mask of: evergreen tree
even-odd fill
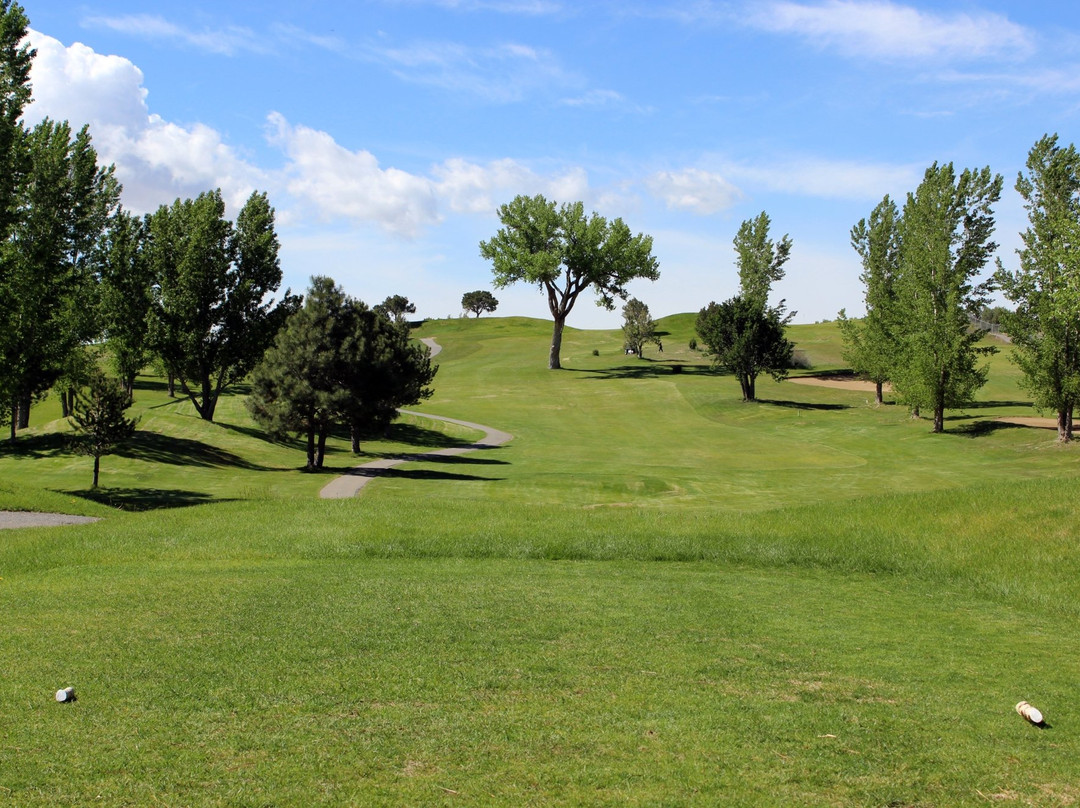
[[[99,481],[100,458],[110,453],[133,434],[139,419],[128,419],[124,413],[132,403],[132,399],[119,382],[107,378],[99,372],[94,372],[90,378],[88,394],[76,393],[74,408],[70,419],[75,431],[72,447],[77,454],[94,457],[93,480],[92,487],[97,488]]]
[[[1080,158],[1074,145],[1059,147],[1057,136],[1046,135],[1033,146],[1027,158],[1027,174],[1019,173],[1015,187],[1025,201],[1030,225],[1022,234],[1023,246],[1019,251],[1020,269],[1009,273],[999,261],[995,279],[1006,297],[1018,305],[1014,313],[1003,313],[1004,325],[1015,347],[1011,358],[1023,372],[1021,386],[1033,395],[1037,407],[1056,412],[1059,441],[1068,442],[1073,438],[1073,412],[1080,394]]]

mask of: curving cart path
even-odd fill
[[[438,457],[455,456],[478,450],[494,448],[508,442],[513,438],[512,434],[486,426],[462,420],[420,412],[401,410],[401,413],[418,417],[447,422],[482,431],[485,435],[478,441],[464,446],[441,449],[423,453],[376,460],[353,468],[346,474],[336,478],[321,489],[320,497],[324,499],[340,499],[353,497],[368,483],[387,469],[409,462],[426,460]],[[432,357],[441,352],[441,347],[431,337],[420,340],[430,348]]]

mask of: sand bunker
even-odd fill
[[[809,376],[789,377],[787,381],[798,384],[824,387],[862,392],[876,392],[876,383],[846,376],[834,375],[836,376]],[[892,393],[892,388],[889,383],[885,383],[882,391]]]
[[[54,513],[10,511],[0,511],[0,529],[86,524],[99,521],[97,517],[91,517]]]

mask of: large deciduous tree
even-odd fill
[[[994,225],[992,206],[999,198],[1002,185],[1001,175],[993,175],[988,168],[963,171],[958,177],[952,165],[935,164],[926,170],[923,180],[915,192],[908,195],[900,226],[900,261],[895,286],[899,323],[900,355],[893,383],[901,398],[915,408],[933,410],[933,431],[938,434],[944,430],[944,409],[967,405],[985,381],[987,369],[976,365],[979,355],[987,351],[976,347],[984,332],[972,327],[970,319],[986,301],[987,286],[976,281],[997,245],[990,240]]]
[[[463,295],[461,303],[463,310],[473,312],[477,319],[482,313],[489,312],[494,312],[498,305],[498,301],[491,292],[484,290],[475,290],[477,291],[467,292]]]
[[[431,395],[430,385],[436,370],[424,345],[410,344],[407,326],[392,320],[386,312],[370,308],[346,295],[330,278],[315,276],[302,308],[290,317],[252,374],[252,394],[248,403],[253,416],[275,438],[297,433],[307,440],[307,470],[314,471],[323,466],[326,440],[333,425],[345,422],[352,430],[354,451],[359,449],[359,434],[368,427],[388,425],[397,415],[397,407],[414,403]]]
[[[656,333],[656,324],[650,314],[648,306],[636,298],[631,298],[623,307],[622,311],[624,320],[622,328],[626,350],[631,351],[640,358],[643,358],[644,345],[650,342],[659,342]]]
[[[871,212],[869,219],[861,219],[851,231],[851,244],[860,257],[863,269],[860,278],[864,286],[865,316],[860,320],[849,319],[842,309],[838,321],[845,345],[843,356],[856,373],[874,383],[876,388],[876,403],[880,405],[883,399],[883,384],[891,379],[899,352],[896,331],[897,323],[895,283],[899,270],[900,242],[899,234],[900,212],[888,195]]]
[[[226,217],[220,191],[216,190],[160,208],[148,218],[148,257],[156,281],[155,298],[150,317],[151,344],[204,420],[212,421],[221,391],[245,376],[260,359],[288,315],[297,308],[299,300],[287,293],[276,305],[268,296],[279,288],[282,276],[278,256],[279,245],[274,229],[274,212],[265,193],[252,193],[238,216],[235,230]]]
[[[520,196],[499,208],[499,217],[503,227],[490,239],[480,243],[481,256],[493,262],[494,286],[502,288],[517,282],[535,284],[545,293],[554,324],[549,360],[549,369],[559,369],[562,337],[567,318],[581,293],[592,287],[598,298],[598,304],[612,311],[615,299],[628,298],[627,284],[638,277],[656,280],[659,276],[658,262],[652,254],[652,238],[641,234],[634,236],[620,218],[609,221],[595,212],[586,216],[582,202],[557,206],[540,195]]]
[[[1080,158],[1074,145],[1060,147],[1057,136],[1046,135],[1033,146],[1026,161],[1027,174],[1019,173],[1015,187],[1025,201],[1030,226],[1022,233],[1023,247],[1018,250],[1020,265],[1016,271],[1007,271],[999,260],[995,279],[1005,296],[1017,305],[1015,313],[1005,316],[1005,327],[1015,347],[1012,358],[1024,373],[1020,384],[1034,396],[1036,406],[1056,412],[1059,441],[1066,442],[1073,438],[1073,411],[1080,396]]]
[[[779,307],[762,306],[757,299],[740,295],[718,304],[713,302],[700,311],[696,323],[696,332],[716,366],[724,368],[735,375],[739,381],[743,402],[756,401],[756,379],[762,372],[767,373],[778,381],[785,379],[792,360],[794,346],[785,336],[786,320]]]
[[[713,363],[735,374],[740,384],[743,401],[756,401],[756,379],[763,371],[778,381],[786,378],[795,346],[785,337],[785,328],[795,313],[785,313],[784,300],[773,306],[767,305],[773,283],[785,277],[784,265],[790,257],[792,242],[786,234],[776,243],[769,237],[770,217],[763,211],[759,216],[742,223],[733,241],[740,284],[740,294],[720,304],[713,302],[700,311],[696,323],[696,331]]]
[[[154,275],[144,247],[145,229],[143,220],[121,209],[111,220],[101,245],[99,297],[101,323],[112,363],[126,391],[132,394],[135,377],[152,356],[148,339],[148,318],[153,302]]]
[[[2,250],[5,295],[7,299],[3,364],[10,397],[13,430],[27,426],[31,401],[43,394],[63,374],[71,353],[97,334],[95,295],[96,281],[95,247],[109,217],[117,206],[120,189],[111,167],[101,169],[86,126],[74,135],[68,123],[45,120],[19,138],[25,171],[15,192],[16,214],[9,237]]]

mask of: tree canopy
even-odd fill
[[[1022,386],[1034,396],[1036,406],[1056,412],[1059,441],[1073,440],[1072,414],[1080,394],[1080,157],[1074,145],[1060,146],[1056,135],[1045,135],[1031,148],[1026,163],[1027,173],[1019,173],[1015,187],[1024,199],[1030,226],[1021,235],[1024,244],[1018,251],[1020,268],[1009,272],[999,260],[995,280],[1006,297],[1017,305],[1015,312],[1003,314],[1005,327],[1015,347],[1011,358],[1023,372]]]
[[[895,282],[899,271],[900,241],[899,233],[900,213],[895,203],[886,195],[870,214],[869,220],[861,219],[851,231],[851,244],[860,257],[863,269],[860,278],[864,286],[865,316],[861,321],[849,319],[845,311],[841,311],[838,320],[845,346],[843,356],[856,373],[875,383],[877,404],[882,404],[883,384],[891,379],[900,349],[897,337],[897,319]]]
[[[561,369],[561,342],[566,319],[581,293],[591,287],[597,296],[598,304],[611,311],[615,300],[628,298],[627,284],[638,278],[656,280],[659,276],[658,262],[652,254],[652,238],[641,234],[634,236],[621,219],[608,220],[595,213],[586,215],[583,203],[579,202],[557,206],[540,195],[530,197],[521,195],[498,209],[502,228],[490,239],[480,243],[481,256],[492,262],[495,287],[500,288],[519,282],[537,285],[545,293],[554,324],[549,360],[549,369]]]
[[[625,347],[639,357],[643,357],[644,345],[650,342],[659,344],[659,339],[656,335],[656,323],[652,318],[647,305],[636,298],[631,298],[623,307],[622,311],[624,319],[622,327]]]
[[[484,290],[475,290],[477,291],[467,292],[463,295],[461,303],[463,310],[473,312],[477,318],[483,313],[488,312],[494,312],[498,305],[498,301],[491,292]]]
[[[989,239],[995,226],[991,207],[999,198],[1003,179],[986,168],[979,170],[966,169],[958,177],[952,164],[934,165],[927,169],[920,187],[908,195],[900,225],[900,248],[899,271],[895,284],[900,350],[892,382],[903,400],[915,408],[929,407],[933,412],[933,432],[944,431],[944,409],[967,405],[986,378],[986,367],[977,366],[977,357],[985,351],[976,347],[984,332],[972,327],[970,319],[986,301],[987,285],[975,282],[997,245]]]
[[[391,319],[385,311],[370,308],[345,294],[329,277],[314,277],[302,308],[290,316],[252,375],[252,393],[247,403],[254,418],[276,437],[292,434],[304,435],[307,442],[307,471],[322,469],[328,432],[335,424],[344,423],[352,430],[354,451],[358,449],[359,434],[365,429],[390,424],[400,406],[412,404],[431,395],[430,385],[436,371],[425,346],[410,343],[407,327]]]
[[[252,193],[239,214],[235,230],[227,219],[220,191],[216,190],[160,208],[147,219],[148,238],[147,253],[157,284],[150,319],[151,344],[204,420],[212,421],[219,396],[226,387],[244,377],[260,359],[286,318],[298,305],[300,300],[287,292],[277,304],[267,297],[278,289],[282,276],[278,256],[278,242],[274,229],[274,212],[265,193]]]
[[[762,306],[758,299],[739,295],[719,304],[713,302],[701,310],[696,321],[696,331],[714,364],[734,374],[739,382],[743,401],[756,401],[756,379],[762,373],[767,373],[778,381],[785,379],[791,364],[794,346],[785,336],[786,321],[779,307]]]

